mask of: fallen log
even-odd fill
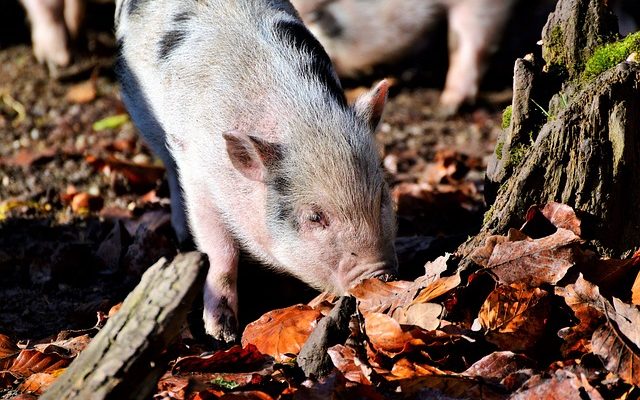
[[[86,348],[41,398],[54,400],[67,399],[148,399],[153,392],[156,383],[166,368],[162,354],[167,347],[179,334],[195,296],[203,286],[209,262],[204,254],[194,252],[178,254],[171,263],[162,258],[145,272],[139,284],[127,297],[119,311],[112,317]]]

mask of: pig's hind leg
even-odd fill
[[[445,87],[440,100],[442,114],[449,115],[455,113],[463,103],[473,103],[476,99],[481,79],[487,67],[489,57],[499,46],[502,32],[511,11],[513,0],[464,0],[455,2],[451,5],[448,14],[450,58]]]

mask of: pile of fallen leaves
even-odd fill
[[[296,358],[316,328],[321,329],[322,321],[340,301],[324,293],[308,304],[271,311],[245,328],[241,346],[202,355],[185,334],[173,351],[175,356],[163,378],[158,383],[156,399],[358,399],[454,399],[471,398],[494,399],[637,399],[640,391],[640,254],[626,260],[601,259],[581,240],[581,222],[569,206],[553,203],[531,209],[522,228],[510,230],[506,236],[493,236],[471,254],[475,268],[457,271],[455,259],[447,255],[425,265],[425,274],[414,281],[383,282],[376,279],[367,280],[350,290],[358,305],[347,319],[346,336],[324,340],[331,365],[326,375],[305,377]],[[102,315],[101,321],[92,331],[64,332],[52,344],[15,344],[10,338],[0,335],[0,388],[12,388],[25,399],[42,393],[86,345],[107,317]]]

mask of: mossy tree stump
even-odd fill
[[[567,204],[575,208],[583,219],[583,235],[602,255],[624,257],[640,247],[640,65],[632,61],[613,62],[611,67],[598,74],[585,74],[584,70],[596,51],[606,54],[608,47],[602,47],[617,37],[617,25],[604,0],[560,0],[543,30],[543,50],[544,64],[529,56],[516,62],[514,76],[514,95],[509,126],[498,140],[498,147],[489,164],[487,174],[488,202],[490,206],[480,233],[459,248],[457,253],[464,258],[462,268],[471,262],[465,257],[476,247],[482,245],[487,237],[494,234],[504,234],[509,228],[521,226],[529,206],[555,201]],[[617,49],[626,45],[616,44]]]

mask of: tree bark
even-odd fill
[[[120,310],[116,313],[60,378],[43,394],[42,399],[148,399],[153,392],[157,381],[164,371],[163,352],[178,335],[194,298],[204,284],[208,263],[206,256],[196,252],[180,254],[170,263],[163,258],[145,272],[139,284],[125,300]]]
[[[640,158],[640,64],[625,61],[592,79],[586,80],[580,71],[597,46],[611,40],[618,25],[603,0],[560,0],[554,13],[550,15],[543,32],[543,53],[546,63],[543,67],[530,57],[516,61],[512,118],[510,126],[499,140],[498,147],[489,164],[487,175],[488,203],[495,199],[487,213],[480,233],[461,246],[457,252],[463,259],[460,267],[465,268],[472,262],[465,257],[475,248],[482,245],[490,235],[506,233],[509,228],[521,226],[529,206],[555,201],[571,205],[582,218],[582,235],[604,256],[626,257],[640,246]],[[554,96],[547,88],[561,88]]]

